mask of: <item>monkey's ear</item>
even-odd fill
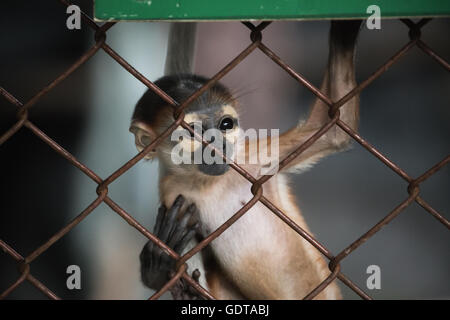
[[[137,120],[133,120],[130,126],[129,131],[135,135],[135,145],[139,152],[140,152],[147,146],[156,139],[156,135],[152,128],[145,123],[141,121]],[[150,160],[156,156],[156,150],[151,150],[144,158]]]

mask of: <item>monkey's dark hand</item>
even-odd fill
[[[174,202],[171,208],[167,209],[164,205],[159,208],[155,226],[153,231],[156,236],[177,253],[181,254],[190,240],[194,238],[199,225],[196,204],[190,204],[181,219],[178,219],[181,208],[185,201],[184,197],[179,195]],[[141,276],[143,283],[151,289],[158,290],[170,279],[171,271],[173,271],[175,266],[175,260],[162,251],[162,249],[151,241],[148,241],[141,252],[140,256],[141,268]]]
[[[170,291],[172,295],[175,300],[204,300],[204,297],[200,294],[190,285],[182,278],[174,284],[170,290]],[[192,274],[192,278],[198,283],[199,282],[200,272],[197,268]]]

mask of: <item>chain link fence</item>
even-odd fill
[[[201,88],[185,101],[177,102],[140,73],[107,44],[106,37],[108,30],[115,25],[115,21],[99,25],[82,11],[82,18],[95,33],[95,44],[72,65],[52,82],[26,102],[22,102],[0,86],[0,93],[8,101],[17,108],[18,121],[0,136],[0,146],[24,126],[55,151],[97,184],[97,198],[75,218],[27,256],[23,256],[7,243],[0,239],[0,247],[18,264],[20,275],[16,280],[11,274],[12,284],[6,289],[1,288],[0,299],[5,298],[27,280],[51,299],[60,298],[42,282],[33,276],[30,271],[32,262],[73,229],[103,202],[139,232],[155,243],[165,252],[177,261],[177,270],[174,276],[158,291],[149,298],[157,299],[182,278],[207,300],[216,298],[186,273],[186,261],[204,248],[221,234],[259,201],[313,246],[329,260],[330,275],[304,298],[311,299],[315,297],[337,278],[363,299],[372,298],[341,271],[341,261],[367,241],[384,226],[394,219],[414,201],[433,217],[450,230],[450,222],[420,195],[420,185],[450,162],[450,154],[417,177],[412,177],[362,137],[339,118],[339,108],[364,89],[403,57],[412,47],[417,47],[450,72],[450,64],[429,47],[421,38],[421,29],[432,19],[423,19],[416,23],[407,19],[400,20],[409,28],[409,41],[371,75],[359,84],[338,101],[333,101],[285,62],[263,42],[263,32],[272,22],[265,22],[255,25],[249,22],[242,22],[249,30],[250,41],[248,46],[217,73]],[[230,166],[251,183],[253,198],[221,226],[183,256],[177,254],[137,221],[108,195],[108,186],[116,180],[171,134],[179,125],[194,134],[193,130],[184,120],[184,109],[192,102],[227,74],[255,50],[260,50],[293,78],[308,89],[330,108],[331,119],[310,138],[279,163],[280,170],[309,147],[332,127],[336,125],[346,132],[351,138],[363,147],[408,184],[405,196],[393,210],[361,236],[338,253],[334,255],[318,240],[295,223],[263,195],[264,184],[273,176],[264,176],[257,179],[233,161]],[[174,120],[171,126],[141,152],[124,164],[106,179],[102,178],[70,153],[28,119],[28,110],[45,95],[70,76],[101,50],[104,51],[133,76],[156,93],[174,108]],[[59,0],[65,6],[71,5],[67,1]]]

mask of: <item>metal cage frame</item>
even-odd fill
[[[366,79],[359,84],[338,101],[333,101],[286,63],[274,52],[263,43],[263,30],[272,22],[266,21],[256,25],[249,22],[242,22],[250,31],[250,44],[218,72],[201,88],[185,101],[177,102],[140,73],[106,43],[106,32],[117,22],[108,22],[98,26],[87,14],[81,12],[83,20],[95,31],[95,44],[72,65],[48,85],[37,93],[28,101],[24,103],[18,100],[4,88],[0,87],[0,94],[18,109],[18,121],[0,136],[0,145],[13,136],[20,128],[25,127],[51,147],[58,155],[64,158],[86,175],[98,185],[96,191],[98,196],[87,208],[26,257],[23,256],[0,238],[0,248],[15,260],[19,268],[20,276],[7,288],[0,293],[0,299],[5,298],[21,284],[27,280],[51,299],[60,299],[57,295],[31,274],[31,263],[74,228],[103,202],[139,232],[159,246],[164,252],[177,261],[177,269],[175,275],[158,291],[153,294],[149,299],[157,299],[182,278],[206,299],[214,299],[211,293],[200,285],[186,273],[186,261],[205,247],[212,241],[219,236],[254,205],[259,201],[313,246],[329,260],[330,275],[304,298],[311,299],[317,295],[336,278],[365,300],[372,298],[348,278],[341,270],[340,262],[373,236],[384,226],[398,216],[407,207],[414,201],[450,230],[450,222],[420,196],[420,184],[450,162],[450,154],[418,177],[412,177],[345,123],[339,119],[339,108],[369,85],[414,47],[417,47],[450,72],[450,64],[429,47],[421,38],[421,29],[432,19],[423,19],[416,23],[408,19],[400,19],[409,28],[409,41]],[[230,219],[183,256],[176,253],[148,230],[109,197],[107,187],[133,166],[173,132],[180,125],[194,134],[193,130],[184,120],[184,109],[254,51],[259,49],[281,68],[325,103],[330,109],[331,119],[303,144],[280,162],[279,169],[283,168],[293,159],[309,147],[332,127],[336,125],[346,132],[350,137],[408,183],[407,197],[382,219],[336,255],[331,252],[314,237],[296,224],[263,195],[263,184],[273,176],[266,176],[256,179],[232,160],[229,165],[252,184],[251,191],[254,197],[234,214]],[[119,168],[107,178],[103,179],[35,125],[28,117],[28,110],[46,94],[66,79],[97,53],[100,49],[104,51],[126,70],[174,108],[174,120],[172,125],[143,150]],[[65,6],[71,5],[68,1],[58,0]]]

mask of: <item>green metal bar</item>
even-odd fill
[[[95,0],[95,19],[100,20],[151,20],[184,21],[249,20],[291,20],[314,19],[353,18],[366,18],[371,14],[365,13],[370,5],[378,5],[381,10],[381,18],[406,17],[429,17],[450,16],[450,0]]]

